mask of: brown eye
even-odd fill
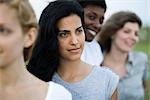
[[[124,30],[124,33],[128,33],[127,34],[131,32],[128,30]]]
[[[95,20],[96,18],[96,16],[92,14],[91,15],[87,15],[87,17],[91,20]]]
[[[69,35],[69,33],[65,32],[59,32],[58,36],[62,38],[67,38]]]
[[[77,32],[78,34],[82,34],[83,33],[83,29],[78,29]]]
[[[101,17],[99,21],[100,24],[103,24],[104,18],[105,17]]]
[[[82,26],[76,29],[76,34],[79,35],[83,34],[84,30]]]
[[[139,32],[135,32],[135,36],[139,36]]]

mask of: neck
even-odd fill
[[[115,49],[111,49],[110,52],[106,53],[105,54],[103,64],[104,65],[110,68],[116,73],[121,77],[119,78],[123,78],[126,74],[127,71],[126,70],[125,65],[127,61],[127,59],[128,53],[126,52],[122,52],[119,50]]]
[[[86,64],[80,60],[76,60],[78,61],[61,61],[58,71],[58,74],[60,74],[64,76],[67,76],[79,74],[82,68],[84,68],[84,64]]]
[[[28,73],[26,69],[24,61],[20,62],[22,63],[16,62],[18,63],[11,64],[11,66],[7,66],[7,67],[0,68],[0,78],[1,79],[0,82],[1,80],[0,85],[1,86],[4,88],[10,86],[15,86],[21,82],[23,80],[24,80],[25,77],[23,77],[27,75],[25,74]]]
[[[71,61],[67,62],[63,61],[63,63],[60,63],[59,69],[57,71],[60,77],[67,82],[74,83],[74,82],[78,82],[83,79],[91,72],[92,68],[91,66],[85,63],[80,60],[76,61]]]
[[[127,52],[123,52],[114,48],[113,50],[113,47],[110,51],[110,53],[109,51],[106,55],[110,57],[111,60],[115,63],[124,63],[122,64],[126,63],[128,54]]]
[[[68,70],[72,71],[70,72],[78,70],[78,67],[79,69],[81,64],[82,66],[82,61],[81,60],[71,61],[63,61],[65,60],[61,61],[60,62],[59,70],[66,70],[64,71]]]

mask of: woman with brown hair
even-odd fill
[[[127,11],[121,11],[112,15],[104,24],[100,33],[99,40],[98,40],[104,49],[103,55],[104,53],[104,59],[102,63],[102,65],[107,66],[120,76],[120,80],[118,88],[118,100],[144,100],[144,88],[146,91],[147,87],[147,80],[146,71],[148,61],[147,56],[145,53],[141,52],[136,52],[132,51],[132,50],[135,45],[139,40],[139,31],[142,25],[142,21],[141,20],[135,13]]]

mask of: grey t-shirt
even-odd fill
[[[55,82],[62,85],[67,89],[69,90],[72,95],[72,99],[75,100],[109,100],[109,99],[112,95],[116,89],[118,84],[119,79],[118,75],[117,75],[110,70],[110,69],[103,67],[98,66],[94,66],[91,72],[88,76],[79,82],[74,83],[70,83],[66,82],[60,78],[60,77],[56,72],[54,75],[52,79]]]

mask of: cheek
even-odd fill
[[[67,42],[62,41],[58,41],[58,49],[60,56],[60,57],[65,56],[66,52],[67,47],[68,49],[68,44],[65,43]]]
[[[7,43],[6,43],[4,48],[3,49],[6,55],[5,54],[6,60],[8,56],[8,60],[10,60],[15,59],[23,55],[23,44],[21,42],[13,41],[9,42],[11,41],[7,41]]]
[[[124,39],[119,37],[115,37],[112,41],[112,44],[115,44],[120,46],[123,45]]]
[[[91,24],[92,22],[86,15],[84,18],[85,25]]]
[[[136,43],[140,41],[139,37],[136,37]]]
[[[58,49],[61,51],[66,48],[67,45],[66,42],[62,40],[63,41],[59,40],[58,41]]]
[[[129,36],[127,36],[122,32],[118,33],[113,37],[119,42],[123,41]]]
[[[10,42],[8,44],[10,45],[10,49],[11,48],[14,50],[19,51],[24,49],[24,38],[20,36],[16,37],[9,40],[11,41],[7,41]]]
[[[80,38],[80,46],[82,49],[83,50],[85,42],[85,36],[84,36]]]
[[[20,41],[13,41],[13,42],[10,48],[13,52],[23,53],[24,45],[23,46],[23,41],[18,42]]]
[[[82,36],[81,34],[80,41],[83,45],[85,41],[85,34],[83,34]]]

